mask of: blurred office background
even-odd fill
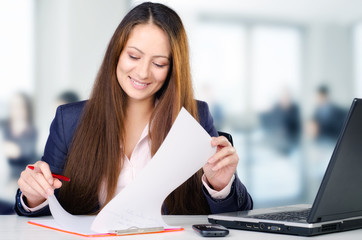
[[[313,201],[333,150],[340,129],[353,98],[362,96],[362,2],[357,0],[221,0],[168,0],[163,2],[176,10],[184,21],[189,39],[194,87],[197,98],[209,102],[217,129],[231,133],[240,158],[238,174],[253,196],[256,208]],[[0,205],[12,204],[17,186],[16,182],[21,170],[29,163],[37,161],[42,155],[50,125],[58,105],[65,102],[87,99],[110,38],[126,12],[141,1],[123,0],[0,0],[0,186]]]

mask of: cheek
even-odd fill
[[[131,61],[130,61],[123,55],[121,55],[118,62],[117,67],[117,77],[121,77],[121,74],[125,74],[131,71],[133,68],[134,67]]]
[[[158,71],[155,73],[154,72],[154,77],[157,82],[163,84],[165,81],[168,73],[168,69],[164,70]]]

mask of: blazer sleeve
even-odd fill
[[[68,151],[68,147],[72,136],[65,134],[66,133],[70,134],[68,128],[66,132],[64,125],[69,126],[75,125],[68,123],[74,122],[74,114],[67,114],[73,116],[73,118],[68,116],[64,117],[64,106],[57,107],[56,115],[51,125],[50,130],[49,136],[45,147],[44,154],[42,160],[49,164],[50,170],[54,173],[58,174],[62,174],[64,169],[65,162]],[[23,216],[39,216],[50,215],[49,207],[47,206],[37,211],[33,212],[28,212],[24,210],[20,201],[21,193],[20,188],[17,192],[16,197],[15,210],[18,215]],[[56,196],[58,191],[55,191]],[[65,124],[65,119],[67,121]]]
[[[220,213],[238,211],[251,210],[253,207],[253,201],[245,186],[241,182],[236,173],[235,174],[235,179],[232,185],[231,190],[228,196],[224,199],[213,199],[203,185],[202,188],[210,208],[210,212],[213,214]]]
[[[245,210],[251,210],[253,207],[253,203],[252,199],[245,186],[241,182],[236,173],[235,174],[235,179],[232,185],[231,190],[228,196],[224,199],[213,199],[203,185],[202,189],[204,194],[206,198],[210,208],[212,214],[224,212],[240,211]],[[209,108],[207,103],[201,101],[197,101],[198,110],[199,114],[199,119],[200,123],[205,130],[213,137],[218,136],[217,130],[215,128],[213,124],[213,119],[210,113]]]

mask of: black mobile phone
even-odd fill
[[[192,228],[197,232],[201,234],[202,236],[207,237],[223,237],[229,234],[229,230],[223,226],[218,224],[197,224],[192,226]]]

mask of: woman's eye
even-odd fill
[[[133,55],[129,55],[130,58],[134,60],[140,59],[139,58]]]
[[[163,64],[153,63],[156,67],[161,68],[165,67],[167,65]]]

